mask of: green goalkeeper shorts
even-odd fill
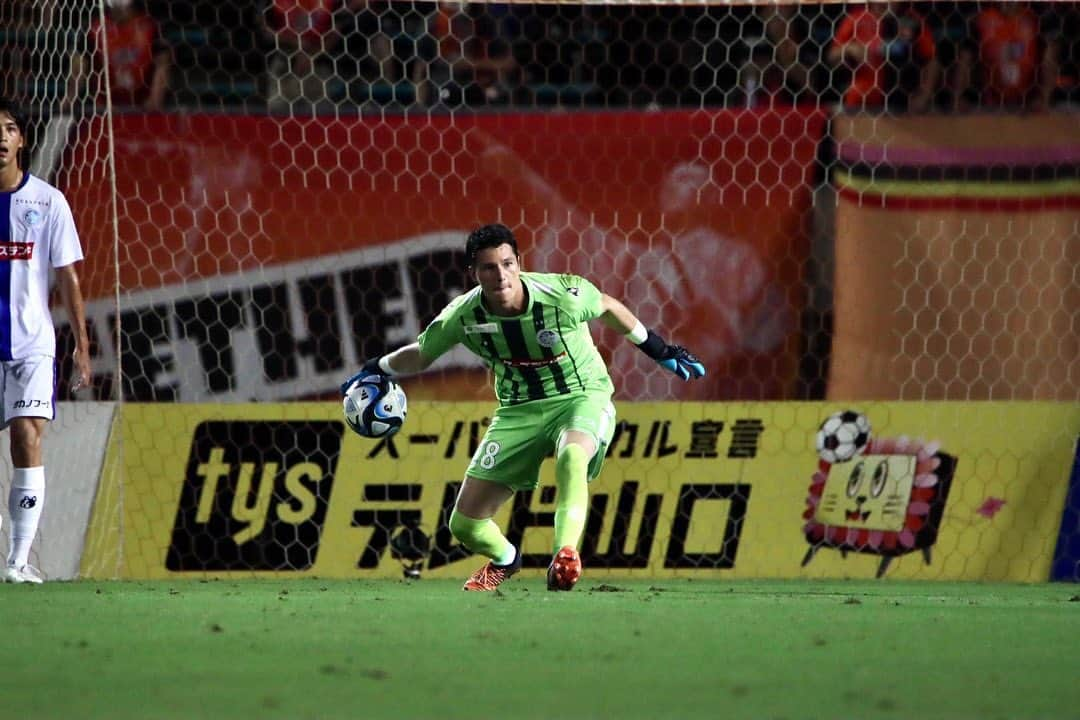
[[[555,448],[563,431],[574,430],[588,433],[596,442],[597,450],[589,462],[588,477],[590,481],[598,476],[615,429],[615,408],[608,394],[574,394],[509,406],[502,406],[497,409],[491,423],[468,466],[467,475],[507,486],[515,490],[529,490],[537,488],[541,463]]]

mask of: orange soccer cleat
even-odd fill
[[[494,591],[505,580],[519,571],[522,566],[521,551],[517,550],[513,563],[503,566],[497,565],[490,561],[476,571],[465,583],[463,587],[463,591]]]
[[[548,590],[567,591],[571,590],[581,577],[582,565],[578,552],[572,546],[565,546],[556,553],[548,569],[547,580]]]

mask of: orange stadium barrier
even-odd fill
[[[832,123],[838,159],[834,179],[839,195],[836,223],[835,322],[828,392],[829,398],[907,398],[916,385],[921,399],[1074,399],[1080,391],[1080,332],[1073,313],[1080,302],[1074,269],[1080,266],[1080,247],[1075,236],[1080,200],[1080,182],[1074,171],[1080,160],[1080,139],[1075,118],[1064,113],[1025,116],[917,117],[840,116]]]

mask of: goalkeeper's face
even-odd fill
[[[509,244],[503,244],[494,248],[486,248],[477,252],[472,269],[473,277],[480,286],[486,304],[494,313],[502,315],[516,315],[523,311],[525,304],[524,291],[520,277],[520,265],[519,258]]]
[[[0,112],[0,171],[12,168],[18,169],[19,155],[24,145],[24,137],[15,119],[9,114],[5,112]]]

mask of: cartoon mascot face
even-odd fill
[[[804,534],[810,546],[802,562],[805,567],[822,547],[837,549],[846,557],[849,551],[881,556],[877,577],[883,576],[893,558],[920,549],[928,565],[931,559],[930,547],[935,543],[956,464],[955,458],[940,451],[938,443],[925,443],[904,438],[872,438],[861,454],[846,462],[831,463],[821,459],[812,478],[804,514]]]

